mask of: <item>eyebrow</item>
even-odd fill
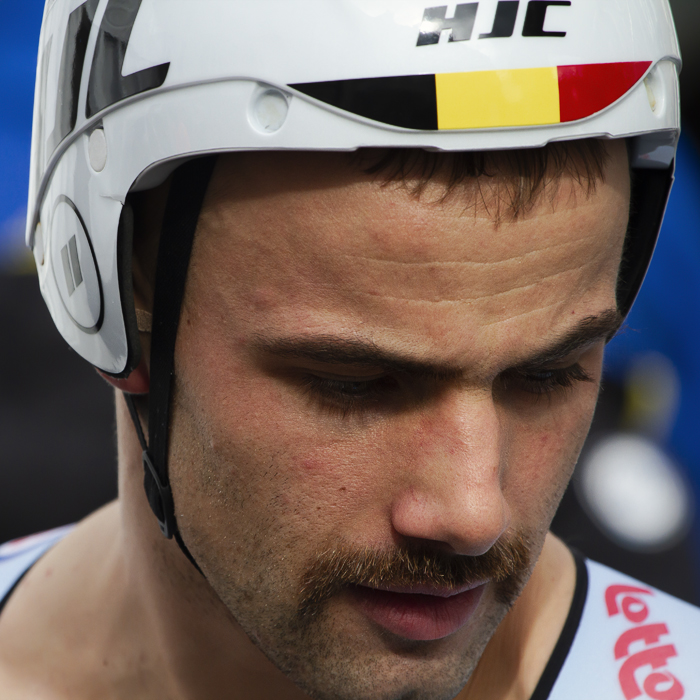
[[[348,338],[330,335],[272,338],[258,334],[253,337],[252,346],[257,351],[283,359],[299,359],[326,364],[346,365],[358,368],[379,369],[390,373],[407,374],[420,378],[445,381],[463,376],[463,368],[447,363],[425,361],[380,348],[371,340]],[[510,368],[515,371],[534,371],[562,360],[572,353],[602,340],[610,341],[622,324],[623,318],[617,310],[610,309],[597,316],[586,317],[550,346]]]
[[[518,363],[513,369],[517,371],[535,371],[563,360],[573,353],[603,340],[607,343],[615,336],[624,322],[624,318],[618,309],[610,309],[598,315],[586,317],[581,320],[569,331],[552,345],[533,356]]]

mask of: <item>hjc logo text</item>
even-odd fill
[[[448,42],[461,42],[471,40],[480,2],[457,4],[453,18],[447,18],[447,6],[438,6],[425,9],[416,46],[425,46],[438,44],[442,33],[450,31]],[[566,31],[545,30],[548,8],[555,6],[571,6],[571,0],[529,0],[527,7],[522,33],[523,37],[554,37],[561,38],[566,36]],[[514,33],[520,6],[520,0],[501,0],[497,3],[495,15],[491,31],[479,35],[478,39],[510,38]]]

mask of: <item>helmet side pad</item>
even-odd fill
[[[117,267],[119,278],[119,289],[128,347],[128,355],[126,365],[122,373],[113,376],[126,379],[139,364],[141,359],[141,347],[134,299],[133,266],[134,226],[135,225],[133,208],[128,198],[120,215],[117,243]]]
[[[675,161],[668,169],[631,169],[632,184],[629,221],[618,282],[617,297],[619,310],[623,317],[627,316],[643,282],[655,248],[674,177]]]

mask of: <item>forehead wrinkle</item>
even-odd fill
[[[386,220],[378,230],[371,226],[361,226],[359,230],[360,235],[351,237],[344,236],[331,244],[329,252],[320,252],[318,239],[314,245],[302,246],[318,260],[335,260],[347,258],[383,264],[419,265],[428,264],[442,265],[467,264],[475,267],[488,265],[498,262],[520,261],[545,252],[555,252],[559,249],[571,247],[576,248],[592,244],[591,225],[586,216],[582,221],[579,217],[573,222],[568,220],[560,222],[544,240],[538,240],[538,232],[545,223],[540,219],[536,228],[533,221],[512,223],[519,228],[501,234],[495,238],[481,229],[468,229],[450,234],[468,249],[461,254],[470,256],[467,260],[447,259],[440,257],[444,236],[441,227],[431,220],[432,230],[427,230],[421,225],[414,233],[402,234],[398,239],[392,228],[386,229]],[[397,226],[399,232],[411,231],[411,226]],[[343,252],[342,247],[353,246],[360,249]],[[445,223],[450,226],[454,221],[448,218]],[[298,237],[294,236],[295,245],[299,243]],[[604,228],[611,228],[609,223]],[[315,231],[317,235],[323,231]]]
[[[334,256],[316,256],[322,260],[327,259],[333,262],[338,259],[347,259],[353,261],[358,261],[364,264],[373,263],[380,267],[384,266],[388,267],[395,266],[402,268],[409,268],[414,267],[418,269],[426,267],[437,269],[453,270],[461,268],[478,268],[507,265],[520,265],[533,255],[551,251],[556,248],[567,245],[568,243],[549,245],[527,253],[497,260],[481,262],[466,260],[441,261],[437,260],[413,261],[390,260],[359,255],[345,254]],[[583,265],[579,264],[575,266],[579,268],[593,262],[589,260]]]
[[[316,259],[323,260],[327,259],[334,261],[341,259],[348,259],[374,263],[379,265],[420,266],[428,265],[450,267],[464,266],[483,267],[501,263],[518,262],[522,261],[533,255],[563,247],[567,247],[581,239],[569,240],[544,245],[540,247],[531,249],[521,254],[508,257],[489,260],[444,260],[433,258],[422,260],[399,260],[370,255],[363,255],[358,253],[316,254]]]
[[[579,271],[586,267],[593,265],[593,260],[583,264],[575,264],[547,275],[540,275],[537,280],[499,291],[489,291],[483,294],[470,296],[446,297],[444,291],[439,298],[399,296],[395,294],[387,294],[380,291],[373,292],[360,290],[353,288],[344,291],[342,296],[381,298],[390,301],[399,301],[411,304],[432,304],[457,305],[461,303],[474,302],[486,299],[490,301],[518,292],[523,292],[537,287],[548,281],[554,280],[574,271]],[[339,287],[333,282],[317,282],[314,286],[318,289],[325,289],[337,292]],[[559,298],[552,306],[560,302]],[[508,319],[519,317],[515,315]]]
[[[557,299],[548,304],[544,304],[535,308],[529,308],[519,313],[515,313],[505,318],[487,321],[483,324],[482,328],[490,328],[509,323],[517,319],[521,319],[526,316],[536,314],[556,308],[560,304],[560,300]]]

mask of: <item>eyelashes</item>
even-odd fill
[[[312,374],[302,376],[302,385],[306,394],[326,409],[340,414],[344,417],[351,414],[397,405],[404,390],[396,379],[389,375],[371,379],[341,379],[324,377]],[[595,381],[578,363],[569,367],[529,372],[514,370],[505,373],[498,378],[499,388],[501,392],[517,392],[521,395],[531,396],[534,401],[543,396],[553,397],[574,388],[577,384]]]
[[[505,390],[518,386],[527,392],[538,396],[557,393],[574,387],[577,383],[584,382],[590,383],[595,380],[577,363],[569,367],[532,372],[514,371],[504,374],[502,378],[502,383]]]
[[[376,379],[364,380],[354,380],[332,379],[310,374],[302,378],[304,390],[311,398],[316,400],[329,410],[336,411],[345,416],[365,410],[368,411],[382,404],[387,405],[391,400],[396,398],[400,389],[397,381],[388,376],[383,376]]]

